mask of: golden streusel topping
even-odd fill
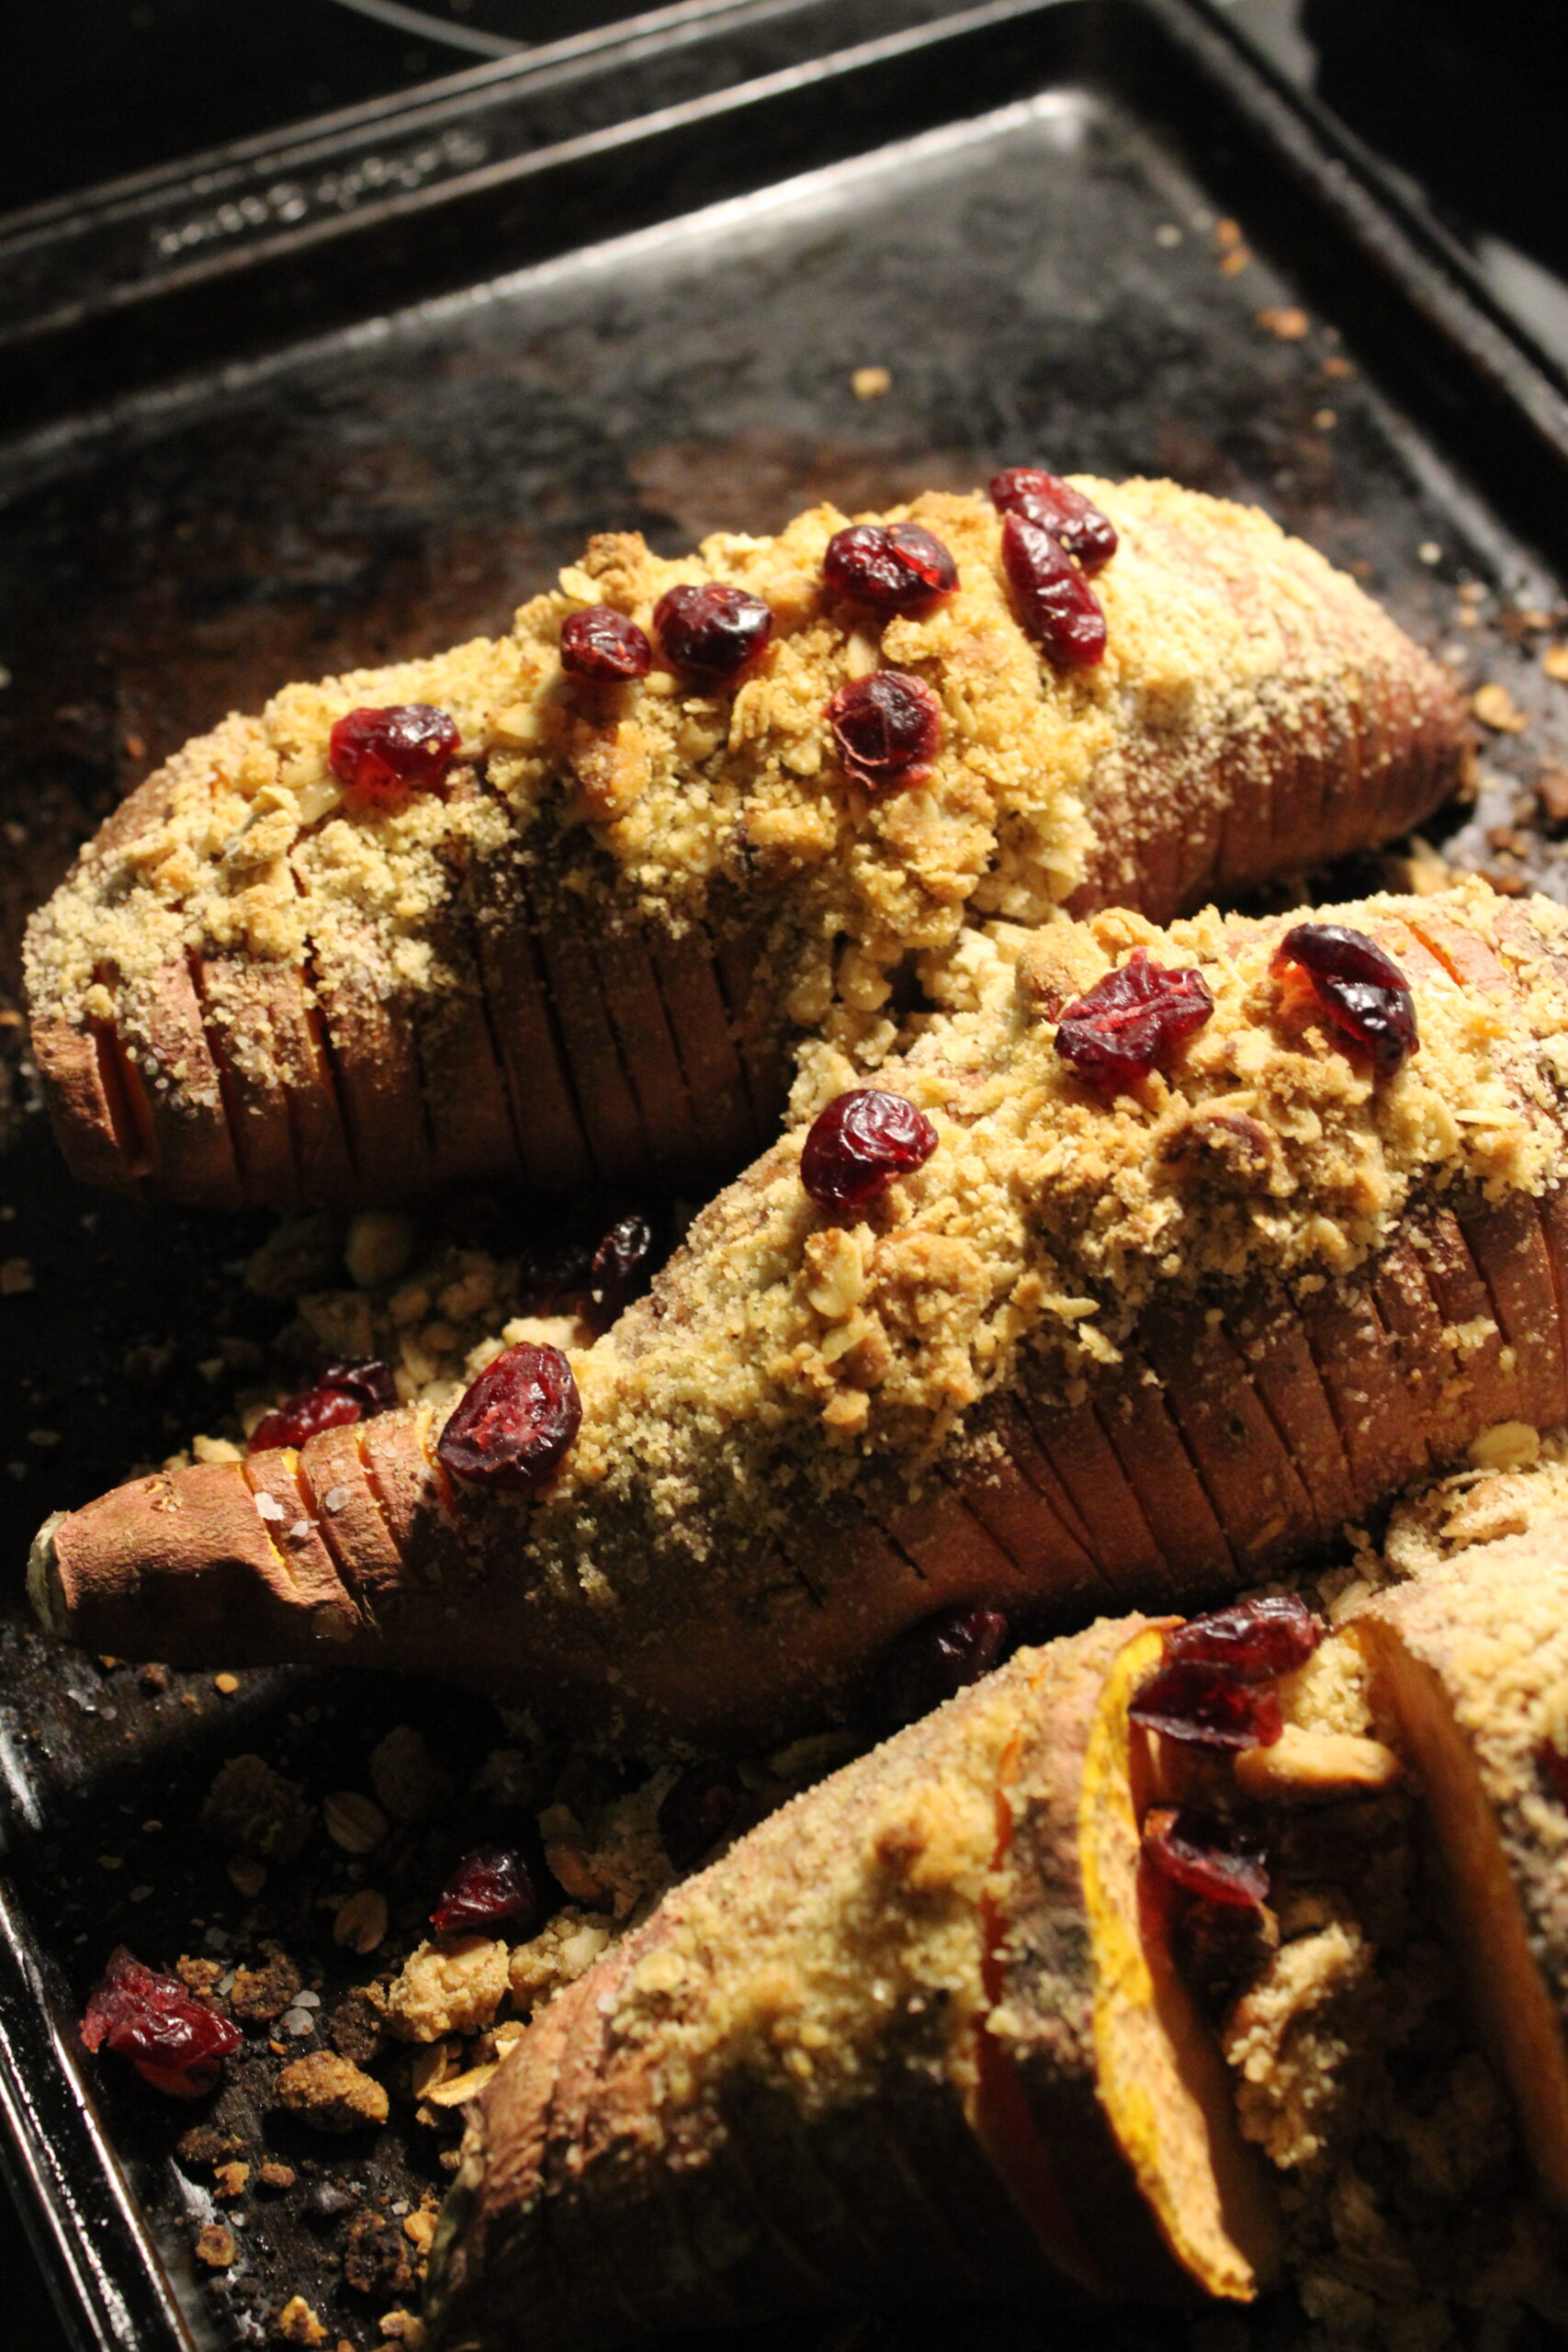
[[[1314,1289],[1350,1272],[1385,1242],[1417,1195],[1540,1193],[1563,1174],[1561,1091],[1568,1066],[1568,976],[1552,958],[1568,934],[1568,914],[1541,899],[1507,910],[1506,941],[1494,929],[1502,901],[1473,881],[1435,901],[1382,897],[1320,914],[1363,928],[1404,962],[1416,1007],[1420,1048],[1388,1080],[1284,997],[1269,967],[1288,921],[1198,916],[1163,932],[1125,912],[991,942],[989,965],[972,972],[974,1009],[940,1017],[881,1080],[918,1102],[937,1129],[938,1149],[857,1221],[833,1224],[810,1204],[797,1172],[806,1120],[854,1074],[820,1048],[797,1090],[795,1130],[702,1214],[684,1253],[604,1341],[574,1358],[586,1408],[582,1430],[559,1482],[563,1498],[614,1475],[628,1454],[676,1463],[744,1421],[763,1433],[786,1419],[821,1414],[837,1442],[922,1453],[1009,1372],[1025,1340],[1058,1354],[1065,1396],[1092,1364],[1112,1363],[1150,1302],[1268,1270]],[[1055,1051],[1055,1012],[1138,945],[1162,964],[1200,967],[1216,1001],[1213,1016],[1172,1064],[1108,1106],[1082,1085]],[[1461,983],[1418,942],[1435,910],[1511,984]]]
[[[1083,879],[1100,805],[1132,841],[1147,820],[1149,746],[1193,820],[1224,791],[1220,746],[1325,692],[1349,709],[1363,674],[1409,657],[1399,632],[1353,584],[1262,514],[1159,481],[1085,481],[1121,533],[1120,550],[1095,582],[1109,621],[1107,659],[1089,672],[1056,673],[1018,627],[1000,565],[1000,519],[983,497],[930,493],[880,519],[918,518],[945,541],[959,565],[958,591],[923,615],[876,621],[824,594],[820,566],[829,537],[850,518],[825,505],[800,516],[774,539],[716,535],[695,555],[667,561],[632,533],[598,537],[554,590],[523,606],[511,634],[425,659],[283,689],[257,718],[231,717],[170,761],[141,829],[95,844],[32,929],[29,983],[34,1011],[119,1021],[133,1048],[146,1022],[137,988],[180,955],[237,953],[348,971],[384,995],[454,986],[434,920],[469,870],[547,819],[556,878],[603,890],[606,858],[624,908],[681,925],[720,883],[791,915],[795,943],[781,963],[792,1018],[815,1024],[839,994],[848,1034],[874,1053],[892,1041],[885,972],[908,953],[944,949],[973,914],[1036,924]],[[608,603],[651,632],[653,605],[671,584],[712,579],[739,583],[769,601],[774,635],[760,662],[734,686],[701,692],[660,667],[638,684],[588,689],[561,671],[561,622],[588,603]],[[822,712],[839,686],[881,667],[919,674],[942,705],[942,742],[924,782],[870,797],[842,774]],[[339,786],[327,763],[332,725],[354,707],[434,703],[457,721],[462,752],[446,789],[383,807]]]

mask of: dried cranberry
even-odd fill
[[[761,652],[771,635],[773,616],[766,602],[752,594],[726,582],[711,582],[700,584],[682,583],[668,590],[654,607],[653,621],[664,651],[674,667],[701,680],[723,681],[735,676]]]
[[[438,1457],[448,1472],[463,1479],[513,1492],[531,1494],[547,1481],[577,1435],[581,1417],[581,1400],[569,1362],[560,1350],[523,1342],[500,1354],[471,1384],[446,1425],[437,1445]]]
[[[1104,658],[1107,638],[1104,612],[1085,576],[1050,530],[1019,514],[1006,515],[1002,534],[1003,562],[1024,632],[1036,641],[1055,666],[1067,671],[1094,665]]]
[[[253,1453],[281,1448],[299,1448],[317,1434],[328,1429],[354,1424],[364,1417],[364,1408],[357,1397],[347,1389],[321,1385],[293,1397],[263,1417],[251,1432],[247,1450]]]
[[[1367,935],[1345,925],[1303,922],[1285,933],[1270,967],[1278,977],[1294,967],[1303,975],[1317,1007],[1340,1032],[1369,1054],[1380,1076],[1389,1077],[1419,1047],[1414,1001],[1400,967]]]
[[[338,1390],[356,1399],[366,1418],[395,1408],[399,1401],[396,1376],[390,1365],[383,1360],[369,1360],[329,1365],[321,1374],[319,1386]]]
[[[423,703],[378,708],[363,707],[351,711],[334,724],[330,736],[329,764],[340,783],[375,797],[392,797],[405,790],[436,788],[443,781],[457,752],[460,732],[449,713]]]
[[[326,1367],[312,1389],[299,1394],[264,1417],[249,1435],[248,1449],[252,1453],[281,1447],[300,1447],[321,1430],[348,1425],[395,1407],[399,1401],[395,1376],[389,1365],[379,1359]]]
[[[826,1214],[838,1215],[865,1206],[882,1195],[896,1179],[924,1165],[937,1148],[937,1131],[924,1114],[902,1096],[877,1089],[859,1089],[837,1096],[813,1121],[803,1149],[800,1166],[802,1184],[814,1204]]]
[[[1164,1653],[1168,1661],[1179,1659],[1222,1665],[1246,1682],[1267,1681],[1301,1666],[1314,1654],[1322,1639],[1322,1630],[1303,1601],[1295,1596],[1263,1597],[1201,1616],[1166,1634]]]
[[[1282,1710],[1276,1691],[1248,1683],[1225,1667],[1202,1660],[1177,1659],[1161,1665],[1136,1693],[1128,1713],[1134,1722],[1175,1741],[1237,1750],[1276,1744],[1282,1733]]]
[[[192,2099],[204,2096],[215,2084],[223,2056],[239,2045],[242,2037],[235,2026],[197,1999],[177,1978],[149,1970],[122,1946],[110,1954],[104,1974],[89,1995],[81,2028],[83,2042],[94,2053],[102,2046],[129,2060],[148,2084],[172,2097]]]
[[[997,473],[988,484],[992,504],[1003,513],[1015,514],[1043,527],[1077,560],[1086,575],[1098,572],[1117,550],[1118,534],[1109,517],[1066,481],[1044,470],[1016,467]]]
[[[1143,1849],[1149,1861],[1165,1877],[1202,1902],[1230,1907],[1252,1909],[1268,1898],[1269,1881],[1263,1846],[1232,1826],[1184,1809],[1162,1807],[1150,1810],[1143,1828]]]
[[[922,780],[938,748],[942,730],[941,707],[933,691],[919,678],[899,672],[879,672],[842,685],[828,702],[826,714],[847,775],[872,793],[891,785],[908,786]]]
[[[948,548],[930,531],[916,524],[903,522],[891,525],[855,525],[841,529],[830,538],[824,558],[824,582],[831,592],[868,605],[880,613],[902,615],[917,613],[954,590],[958,580],[957,564]]]
[[[732,1768],[716,1760],[693,1765],[676,1781],[660,1804],[657,1816],[659,1834],[671,1864],[680,1871],[691,1868],[732,1827],[739,1813],[743,1795],[742,1784]]]
[[[635,681],[647,675],[652,665],[652,649],[647,635],[633,620],[605,605],[597,605],[574,612],[562,624],[559,643],[561,665],[570,675],[596,682]]]
[[[536,1926],[540,1905],[526,1863],[516,1851],[488,1846],[464,1856],[444,1888],[430,1918],[439,1933],[451,1934],[487,1929],[503,1923],[515,1923],[517,1935],[525,1939]]]
[[[1061,1013],[1055,1048],[1081,1079],[1110,1102],[1156,1069],[1168,1068],[1180,1046],[1211,1019],[1215,1002],[1201,972],[1195,967],[1165,967],[1153,962],[1142,947]]]
[[[880,1726],[891,1731],[921,1716],[991,1670],[1002,1656],[1010,1633],[1009,1619],[999,1611],[980,1605],[953,1608],[931,1616],[910,1628],[893,1644],[881,1663],[875,1689],[875,1716]]]
[[[591,1263],[588,1288],[589,1321],[597,1333],[607,1329],[627,1305],[648,1288],[651,1276],[655,1244],[652,1225],[638,1214],[621,1218],[601,1239]]]

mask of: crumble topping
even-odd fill
[[[677,933],[723,889],[778,919],[768,963],[794,1021],[813,1025],[837,1002],[834,1034],[873,1061],[893,1043],[888,972],[906,956],[948,947],[972,916],[1040,923],[1082,882],[1095,855],[1124,884],[1171,794],[1198,824],[1224,794],[1220,743],[1273,727],[1355,726],[1363,699],[1413,660],[1400,631],[1350,582],[1260,514],[1154,480],[1108,485],[1084,477],[1079,485],[1112,517],[1122,546],[1094,584],[1108,615],[1108,658],[1092,671],[1056,673],[1013,617],[999,559],[1001,519],[982,497],[929,493],[877,520],[917,519],[937,533],[959,563],[959,589],[928,612],[875,622],[823,595],[821,555],[847,517],[826,504],[800,516],[774,539],[716,534],[694,556],[664,560],[634,534],[602,534],[552,589],[520,608],[513,632],[429,658],[283,688],[257,717],[232,716],[175,755],[149,789],[144,820],[100,838],[30,928],[29,988],[34,1012],[118,1024],[133,1053],[152,1046],[149,988],[160,967],[191,955],[299,961],[386,998],[460,986],[440,924],[470,874],[538,831],[558,888],[608,901],[607,920],[653,916]],[[638,685],[582,694],[560,670],[561,622],[587,604],[607,603],[645,628],[668,587],[711,578],[762,594],[773,611],[773,639],[758,667],[733,687],[704,692],[658,667]],[[941,703],[943,738],[926,782],[873,797],[845,779],[822,715],[837,688],[880,667],[919,676]],[[344,792],[327,765],[331,727],[352,707],[426,702],[452,714],[462,746],[444,793],[414,792],[393,807]]]

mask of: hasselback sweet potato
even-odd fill
[[[63,1148],[79,1175],[175,1199],[220,1204],[382,1201],[479,1175],[569,1190],[590,1177],[732,1168],[771,1138],[795,1041],[818,1033],[874,1059],[918,968],[933,980],[968,924],[1123,903],[1157,919],[1265,877],[1399,834],[1453,789],[1466,755],[1454,686],[1352,583],[1260,514],[1161,482],[1085,483],[1113,519],[1122,544],[1095,582],[1109,635],[1098,666],[1060,668],[1021,629],[1001,561],[1001,519],[983,499],[929,494],[901,513],[941,538],[957,563],[957,589],[890,618],[824,585],[824,550],[846,518],[818,507],[774,539],[714,537],[694,558],[658,560],[635,535],[603,536],[500,639],[285,692],[190,744],[130,796],[30,928],[27,960],[34,1050]],[[653,609],[665,591],[724,582],[766,602],[773,639],[730,680],[672,668]],[[936,727],[934,750],[891,775],[857,770],[828,721],[829,700],[877,671],[915,682]],[[649,675],[605,684],[562,671],[562,625],[601,606],[652,633]],[[425,709],[412,786],[330,747],[350,711]],[[425,758],[438,719],[451,743]]]
[[[1031,1653],[787,1807],[662,1903],[650,1920],[544,2010],[479,2107],[434,2262],[436,2338],[449,2347],[609,2346],[656,2329],[942,2298],[1077,2311],[1092,2296],[1178,2300],[1194,2289],[1245,2301],[1274,2274],[1278,2233],[1263,2167],[1241,2142],[1222,2064],[1140,1908],[1138,1826],[1129,1758],[1127,1699],[1160,1654],[1160,1633],[1128,1619]]]
[[[199,1664],[338,1655],[453,1677],[559,1713],[725,1739],[809,1721],[853,1699],[883,1646],[934,1609],[984,1600],[1027,1628],[1080,1623],[1108,1606],[1201,1606],[1314,1556],[1427,1469],[1455,1464],[1495,1424],[1553,1425],[1568,1416],[1562,1060],[1568,1024],[1568,916],[1547,901],[1503,902],[1477,883],[1437,899],[1375,899],[1338,912],[1393,953],[1408,980],[1420,1046],[1386,1076],[1274,966],[1287,923],[1203,916],[1162,934],[1125,913],[1003,943],[976,977],[976,1004],[944,1015],[881,1080],[930,1120],[931,1153],[852,1216],[824,1214],[803,1189],[800,1127],[707,1207],[652,1291],[592,1348],[572,1353],[581,1428],[536,1494],[505,1491],[440,1456],[446,1409],[420,1404],[234,1461],[142,1477],[45,1526],[31,1580],[45,1623],[98,1650]],[[1066,998],[1122,965],[1130,942],[1207,979],[1213,1014],[1167,1062],[1108,1102],[1056,1051]]]
[[[1568,1824],[1563,1691],[1568,1690],[1568,1481],[1557,1468],[1508,1480],[1507,1508],[1526,1532],[1478,1544],[1359,1602],[1340,1570],[1342,1623],[1325,1638],[1299,1601],[1253,1601],[1194,1622],[1114,1620],[1029,1652],[782,1811],[687,1884],[533,2021],[475,2104],[431,2262],[429,2323],[443,2352],[613,2346],[674,2327],[951,2299],[1022,2302],[1077,2343],[1085,2298],[1162,2301],[1186,2287],[1236,2302],[1283,2286],[1249,2342],[1530,2342],[1561,2308],[1565,2116],[1562,1859]],[[1217,1713],[1201,1680],[1207,1670],[1248,1721]],[[1450,1489],[1441,1507],[1457,1526],[1476,1505]]]

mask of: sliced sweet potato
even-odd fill
[[[1219,2060],[1186,2011],[1141,1882],[1126,1720],[1130,1694],[1159,1650],[1160,1634],[1125,1620],[1016,1660],[776,1815],[694,1881],[536,2019],[478,2103],[432,2261],[432,2312],[437,2340],[468,2346],[614,2345],[650,2330],[957,2296],[1057,2312],[1128,2296],[1179,2302],[1200,2290],[1246,2301],[1273,2275],[1278,2243],[1267,2191],[1232,2118]]]
[[[1454,788],[1469,757],[1455,686],[1347,579],[1260,515],[1167,482],[1096,483],[1122,542],[1096,583],[1111,629],[1105,666],[1091,675],[1059,675],[1021,629],[999,559],[999,518],[984,500],[930,494],[913,509],[954,551],[960,582],[938,611],[889,623],[885,660],[928,672],[950,714],[919,809],[862,793],[843,773],[825,709],[863,657],[870,615],[847,612],[821,583],[831,509],[803,514],[776,541],[726,538],[671,564],[630,535],[606,535],[499,640],[280,694],[259,719],[231,718],[179,752],[114,815],[29,932],[34,1051],[64,1150],[78,1173],[172,1198],[226,1203],[406,1198],[428,1182],[515,1176],[569,1190],[582,1179],[579,1125],[601,1179],[722,1168],[765,1138],[788,1088],[795,1046],[828,1020],[831,962],[844,943],[891,972],[953,944],[967,922],[1129,906],[1156,919],[1402,831]],[[561,671],[560,623],[594,591],[646,627],[664,588],[705,574],[749,581],[774,605],[774,639],[749,673],[727,685],[657,671],[607,705]],[[336,791],[330,729],[347,711],[415,700],[451,711],[463,740],[438,797]],[[147,1079],[148,1127],[118,1120],[86,1047],[99,1030],[117,1034]],[[300,1040],[300,1009],[321,1011],[328,1065]],[[214,974],[206,1035],[190,973]],[[421,1140],[411,1159],[397,1153],[397,1124]]]
[[[1092,1099],[1053,1052],[1024,969],[1013,1004],[931,1026],[885,1080],[933,1105],[938,1150],[861,1216],[827,1218],[802,1183],[800,1136],[787,1136],[709,1204],[654,1286],[576,1366],[584,1419],[552,1483],[535,1498],[438,1470],[439,1423],[423,1406],[365,1422],[357,1442],[385,1521],[359,1565],[352,1517],[323,1537],[348,1587],[376,1599],[355,1639],[367,1660],[445,1672],[555,1713],[587,1703],[621,1720],[728,1740],[856,1704],[881,1648],[933,1609],[988,1602],[1032,1634],[1070,1625],[1099,1606],[1199,1607],[1311,1558],[1430,1468],[1456,1465],[1494,1424],[1547,1419],[1568,1406],[1568,1328],[1559,1306],[1568,1157],[1549,1060],[1568,986],[1552,969],[1509,991],[1495,988],[1492,897],[1470,889],[1438,910],[1475,944],[1478,1000],[1432,956],[1414,989],[1427,1031],[1408,1069],[1376,1081],[1269,992],[1277,920],[1213,933],[1212,970],[1228,995],[1185,1066],[1174,1061],[1131,1109]],[[132,1634],[130,1595],[194,1557],[146,1539],[147,1494],[138,1486],[52,1526],[38,1560],[54,1623],[97,1649],[158,1651]],[[1225,1117],[1237,1069],[1248,1074],[1243,1159],[1211,1169],[1179,1148],[1218,1101]],[[300,1459],[306,1491],[321,1497],[337,1474],[312,1440]],[[254,1639],[292,1648],[263,1580]],[[1544,951],[1565,920],[1543,903],[1528,917]],[[1404,909],[1348,909],[1396,933]],[[149,1624],[165,1625],[177,1596],[150,1596]],[[1098,933],[1058,928],[1077,954],[1093,956]],[[1186,933],[1161,953],[1197,953]]]

